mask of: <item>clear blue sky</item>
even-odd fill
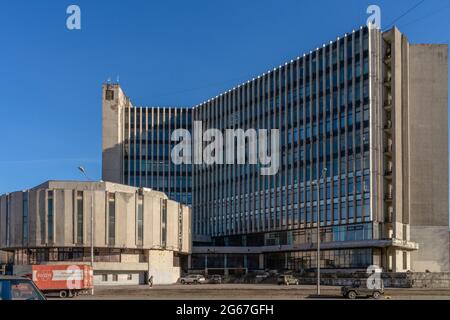
[[[450,39],[450,0],[426,0],[413,10],[407,11],[421,0],[372,1],[358,0],[349,1],[323,0],[306,1],[292,0],[162,1],[76,0],[0,1],[0,135],[2,139],[0,151],[0,193],[28,188],[49,179],[82,179],[75,167],[84,165],[93,179],[101,179],[101,85],[110,77],[115,80],[118,74],[122,86],[135,105],[193,106],[233,86],[357,28],[367,21],[366,9],[369,4],[378,4],[382,10],[382,26],[386,26],[399,17],[395,24],[415,43],[448,43]],[[80,5],[82,13],[82,31],[70,31],[66,29],[66,7],[71,4]]]

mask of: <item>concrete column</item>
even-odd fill
[[[188,270],[192,269],[192,257],[189,253],[188,258]]]
[[[265,269],[264,262],[264,256],[263,254],[259,254],[259,269],[261,270]]]
[[[224,274],[227,276],[229,274],[228,265],[228,261],[227,257],[228,258],[227,254],[224,254]]]
[[[387,250],[388,266],[388,271],[392,271],[392,273],[395,269],[395,257],[394,255],[395,253],[392,248],[390,248]]]
[[[285,262],[284,265],[285,269],[288,269],[288,253],[286,253],[284,254],[285,258]]]
[[[382,251],[382,266],[385,272],[388,272],[391,267],[390,262],[390,252],[389,248],[383,248]]]
[[[394,256],[395,264],[395,269],[392,271],[396,272],[400,272],[404,271],[403,266],[403,251],[401,250],[395,250]]]
[[[382,249],[375,249],[373,250],[372,259],[373,259],[372,262],[373,265],[378,265],[376,266],[382,267]]]

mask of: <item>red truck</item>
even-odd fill
[[[57,293],[62,298],[77,296],[81,293],[89,291],[93,286],[93,272],[91,267],[87,265],[31,265],[24,269],[22,267],[22,275],[28,276],[44,294],[52,294]]]

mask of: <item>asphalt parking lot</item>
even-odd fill
[[[175,285],[156,285],[151,288],[145,285],[138,286],[96,287],[94,296],[85,295],[71,299],[99,299],[103,300],[107,299],[120,300],[134,299],[143,300],[155,300],[160,299],[169,300],[173,299],[180,300],[244,300],[285,300],[308,299],[315,299],[316,287],[303,285],[295,286],[282,286],[267,284],[221,284],[183,285],[177,284]],[[426,289],[404,288],[386,288],[384,297],[379,300],[391,299],[396,300],[450,300],[450,289]],[[340,294],[340,287],[321,286],[321,299],[343,299]]]

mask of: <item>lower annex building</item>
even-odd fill
[[[189,207],[168,199],[164,193],[145,188],[138,188],[107,182],[48,181],[31,189],[0,195],[0,249],[10,257],[17,271],[27,264],[91,264],[91,245],[94,241],[94,285],[144,284],[151,275],[155,284],[175,283],[180,276],[183,263],[187,265],[187,257],[191,250],[191,211]],[[91,227],[91,214],[93,214],[94,231],[92,236]]]

